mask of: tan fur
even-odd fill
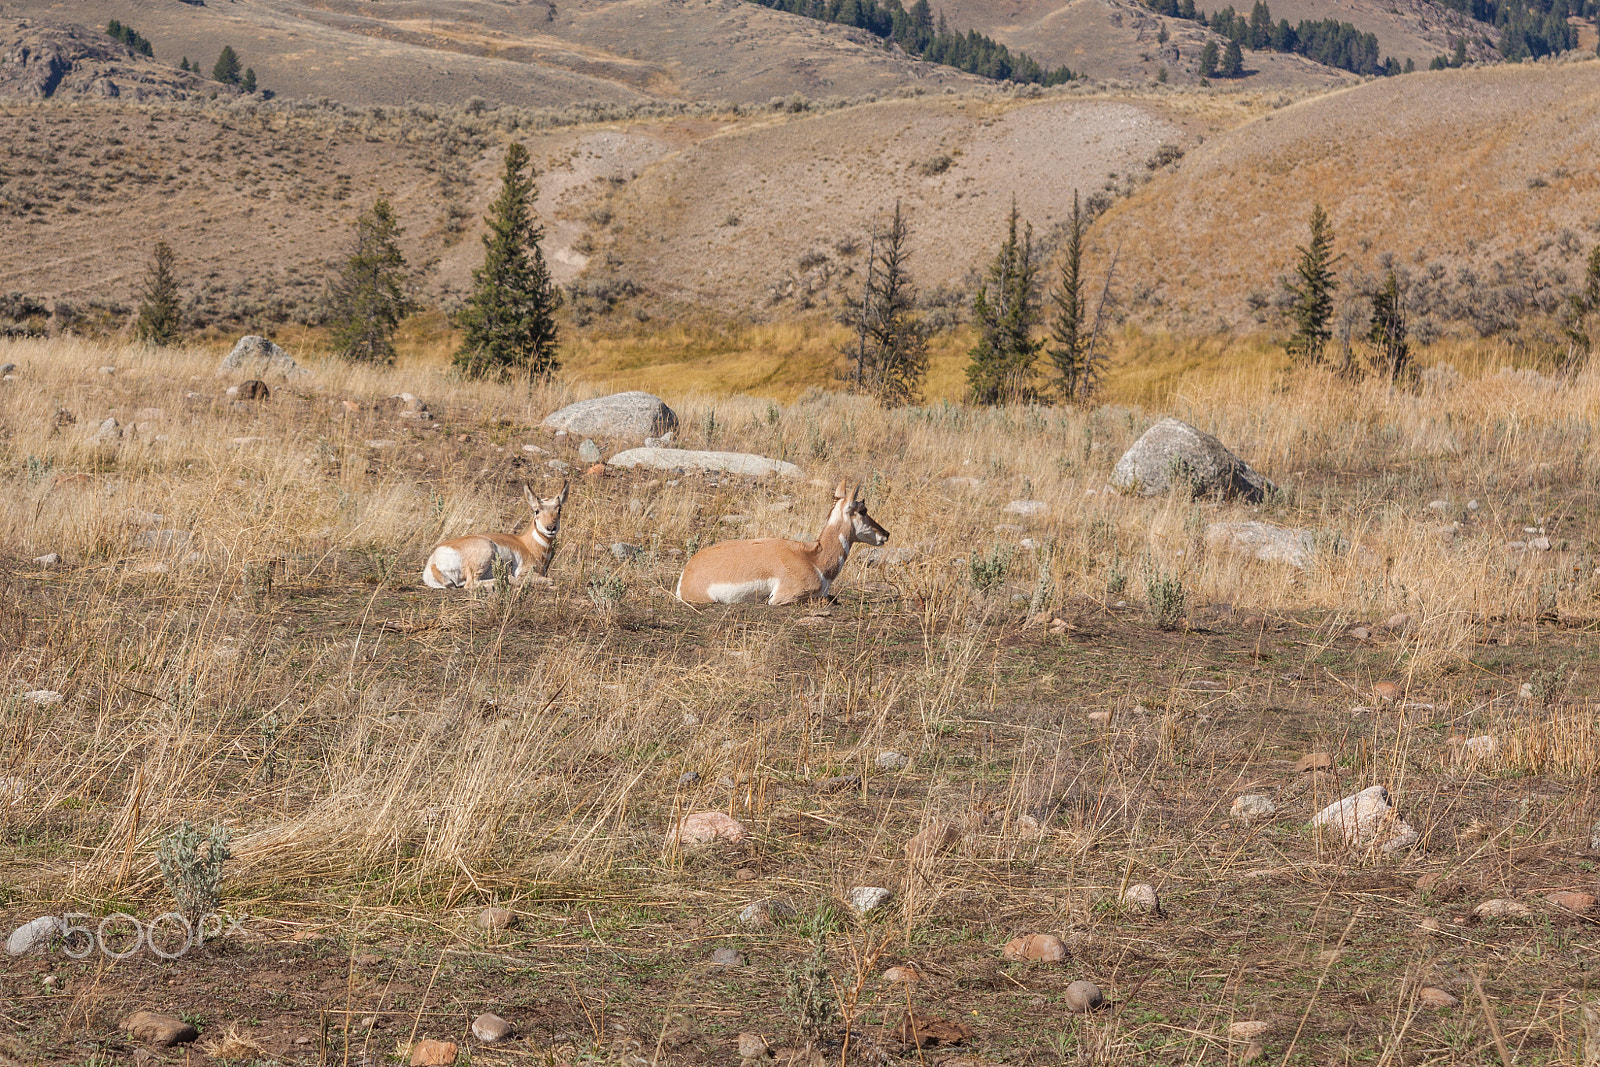
[[[762,602],[774,605],[790,604],[802,599],[828,595],[847,558],[851,544],[882,545],[890,535],[869,516],[858,485],[849,491],[842,481],[836,489],[834,506],[817,541],[806,543],[776,538],[724,541],[698,552],[688,562],[677,584],[676,595],[686,603],[719,603]]]
[[[512,534],[500,533],[472,534],[442,542],[430,552],[422,577],[423,583],[433,588],[458,588],[475,589],[479,584],[493,581],[496,558],[503,561],[513,583],[531,580],[550,585],[546,576],[554,551],[556,537],[559,531],[561,509],[567,496],[568,484],[564,482],[561,493],[556,498],[538,499],[525,484],[524,497],[534,515],[522,532]]]

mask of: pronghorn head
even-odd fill
[[[859,484],[851,488],[842,480],[836,488],[834,511],[830,518],[844,524],[848,531],[849,542],[880,546],[889,539],[890,533],[869,516],[865,501],[861,497],[861,488]]]
[[[541,498],[536,496],[528,485],[524,484],[525,499],[533,513],[535,526],[546,539],[553,539],[559,531],[561,510],[568,493],[569,482],[564,480],[561,492],[553,498]]]

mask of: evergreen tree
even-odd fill
[[[474,271],[474,289],[455,319],[465,335],[453,363],[468,376],[502,378],[514,371],[545,379],[558,369],[556,312],[561,294],[552,282],[540,248],[543,231],[531,215],[536,192],[527,148],[514,141],[506,151],[501,191],[491,205],[486,221],[490,231],[482,238],[486,252],[484,265]]]
[[[407,291],[407,270],[397,243],[402,231],[386,198],[381,194],[370,209],[355,221],[355,243],[338,276],[330,283],[331,341],[336,351],[344,358],[355,361],[388,364],[394,361],[393,337],[402,319],[413,309]]]
[[[916,291],[907,268],[909,228],[898,200],[888,229],[874,236],[869,252],[867,275],[861,299],[847,302],[846,322],[856,329],[856,341],[849,347],[852,386],[858,391],[872,395],[884,407],[896,406],[917,400],[928,363],[926,330],[915,314]]]
[[[1243,73],[1243,61],[1241,45],[1238,40],[1229,40],[1219,71],[1221,77],[1232,78],[1240,77]]]
[[[252,68],[247,68],[244,73],[241,83],[242,90],[246,93],[255,93],[257,89],[256,75]]]
[[[165,241],[157,241],[140,290],[141,299],[134,331],[136,340],[153,345],[167,345],[176,340],[181,324],[178,285],[175,272],[175,253]]]
[[[180,62],[180,70],[186,71],[186,72],[190,70],[190,62],[187,56],[183,56]]]
[[[1215,41],[1208,41],[1203,47],[1199,58],[1198,71],[1200,77],[1207,78],[1216,76],[1218,63],[1218,49]]]
[[[237,55],[231,46],[224,46],[213,68],[212,76],[214,80],[227,85],[235,85],[239,83],[241,76],[241,65]]]
[[[1398,382],[1409,375],[1410,352],[1407,325],[1395,270],[1390,269],[1387,273],[1384,286],[1372,299],[1369,339],[1377,348],[1387,379],[1392,382]]]
[[[1296,327],[1287,347],[1292,357],[1302,364],[1320,363],[1324,346],[1331,336],[1330,324],[1333,314],[1333,293],[1339,286],[1333,270],[1342,257],[1332,252],[1334,235],[1324,210],[1316,204],[1310,218],[1310,243],[1305,246],[1297,246],[1300,258],[1296,268],[1299,283],[1284,282],[1292,297],[1289,314]]]
[[[1086,225],[1082,215],[1079,197],[1075,189],[1072,215],[1069,223],[1060,276],[1050,295],[1056,311],[1051,326],[1051,343],[1046,351],[1055,369],[1056,391],[1062,400],[1069,401],[1080,399],[1092,391],[1087,304],[1082,291],[1082,240]]]
[[[974,320],[980,331],[979,341],[971,350],[967,376],[971,397],[976,403],[991,404],[1031,398],[1035,394],[1032,379],[1041,344],[1031,336],[1040,315],[1036,294],[1037,265],[1032,244],[1032,227],[1025,224],[1019,236],[1019,215],[1014,199],[1008,221],[1008,235],[991,265],[985,282],[980,285],[974,304]]]

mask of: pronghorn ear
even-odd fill
[[[557,496],[556,501],[558,507],[563,504],[567,497],[570,484],[570,480],[564,478],[562,490]]]
[[[853,501],[861,501],[863,498],[862,487],[860,483],[857,483],[854,488],[852,498]]]
[[[530,509],[536,512],[539,510],[539,500],[532,491],[530,486],[525,482],[523,487],[525,499]]]
[[[847,485],[845,481],[841,481],[836,488],[835,493],[835,500],[841,500],[847,499]]]

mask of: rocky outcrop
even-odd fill
[[[1194,496],[1218,495],[1258,502],[1277,487],[1229,450],[1215,437],[1175,418],[1166,418],[1149,428],[1119,460],[1113,471],[1111,485],[1121,493],[1148,496],[1159,495],[1177,487],[1192,492]]]
[[[549,414],[541,423],[544,428],[587,437],[620,438],[639,440],[668,433],[678,426],[677,416],[659,397],[640,391],[630,391],[577,402]]]
[[[178,100],[201,95],[201,78],[142,55],[104,33],[82,26],[32,18],[0,18],[0,97],[38,99],[73,96],[145,100]],[[209,83],[209,92],[217,89],[216,83]]]

